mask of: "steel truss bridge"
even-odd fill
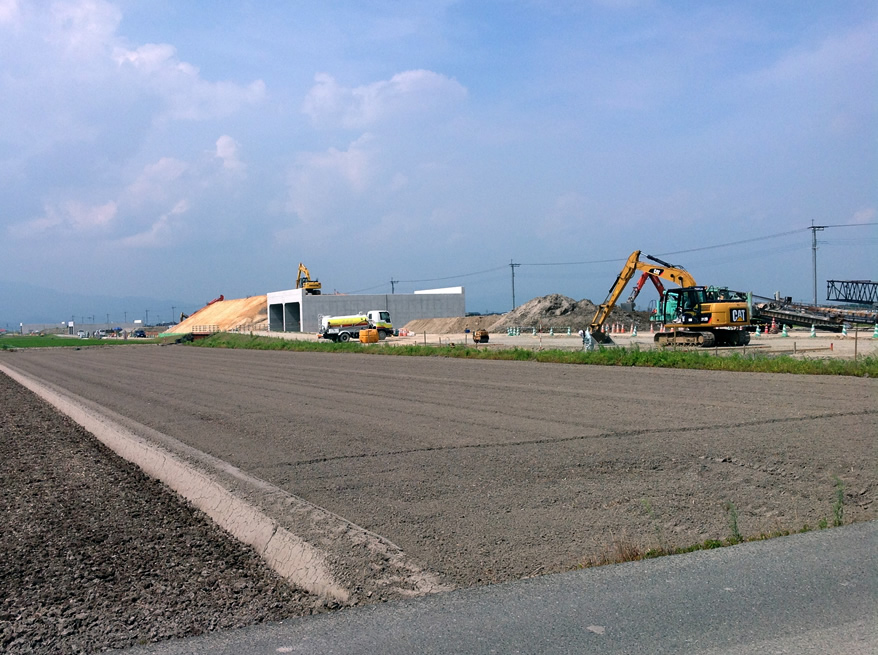
[[[878,305],[878,282],[863,280],[827,280],[827,300],[840,301],[854,304],[869,305]]]

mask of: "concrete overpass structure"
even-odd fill
[[[395,327],[400,327],[412,320],[423,318],[438,318],[459,317],[465,315],[465,292],[463,286],[419,291],[409,294],[335,295],[315,295],[305,293],[303,289],[293,289],[267,293],[268,326],[270,331],[287,332],[317,332],[322,315],[349,315],[376,309],[389,311]]]

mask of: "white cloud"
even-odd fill
[[[413,70],[396,74],[390,79],[354,88],[346,88],[338,84],[332,76],[322,73],[315,75],[315,84],[306,96],[302,110],[317,125],[349,128],[361,128],[390,119],[395,119],[428,111],[438,111],[459,103],[468,95],[466,89],[455,80],[434,72],[423,70]]]
[[[0,24],[8,23],[9,24],[14,23],[19,18],[20,10],[18,0],[0,0]]]
[[[321,153],[305,153],[300,155],[298,163],[290,173],[288,178],[289,196],[287,210],[296,214],[305,223],[318,223],[332,216],[333,210],[353,197],[363,193],[372,177],[373,158],[367,148],[372,136],[367,134],[350,144],[348,150],[340,150],[333,148]]]
[[[102,51],[114,40],[116,30],[122,18],[121,12],[114,6],[99,0],[87,0],[79,2],[57,2],[52,5],[49,12],[50,20],[45,36],[46,40],[63,48],[67,55],[77,53],[84,56],[93,55]]]
[[[67,201],[59,204],[49,204],[45,206],[43,216],[10,227],[10,234],[15,237],[25,239],[60,233],[68,234],[75,233],[90,233],[98,229],[105,230],[117,215],[117,205],[113,200],[102,205],[89,205],[76,201]]]
[[[862,74],[865,70],[874,69],[876,52],[878,48],[878,23],[874,22],[842,35],[832,35],[814,47],[808,49],[804,48],[788,53],[770,66],[754,75],[753,79],[755,83],[769,85],[799,82],[811,83],[816,80],[832,81],[833,77],[840,73],[855,72]]]
[[[223,135],[216,142],[215,158],[221,159],[224,170],[235,172],[240,172],[245,168],[245,164],[239,160],[238,149],[239,144],[231,137],[227,135]]]
[[[134,182],[128,186],[124,193],[124,197],[127,203],[138,206],[149,202],[153,203],[166,201],[168,197],[178,193],[179,182],[190,169],[190,165],[178,159],[163,156],[158,162],[146,166]]]
[[[125,125],[130,149],[136,149],[153,125],[182,120],[205,120],[223,118],[262,101],[266,95],[265,83],[258,79],[245,84],[229,80],[205,80],[197,66],[180,59],[174,46],[166,43],[130,44],[119,31],[123,15],[116,6],[100,0],[67,1],[51,3],[18,3],[13,0],[0,0],[0,58],[3,73],[0,77],[0,98],[14,98],[14,102],[0,103],[0,123],[9,123],[2,140],[15,144],[20,157],[41,156],[55,146],[73,141],[101,145],[104,139],[117,138],[106,150],[119,151],[118,138],[108,136]]]
[[[118,240],[118,244],[126,247],[137,248],[156,248],[165,246],[173,243],[180,226],[179,218],[189,210],[189,203],[185,200],[179,200],[169,212],[163,214],[151,225],[149,229],[134,235]]]
[[[265,97],[265,83],[259,79],[246,86],[224,81],[216,82],[207,82],[200,77],[198,68],[177,58],[176,49],[168,44],[147,44],[132,50],[116,47],[113,57],[122,72],[129,68],[138,74],[142,82],[165,101],[167,109],[164,117],[179,120],[197,120],[227,116],[247,105],[260,103]]]

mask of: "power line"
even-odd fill
[[[656,256],[664,256],[688,253],[720,248],[766,240],[780,237],[802,232],[807,228],[801,228],[770,235],[757,237],[731,242],[670,252],[660,253]],[[522,264],[528,266],[562,266],[613,263],[625,261],[625,258],[612,258],[614,259],[593,260],[574,262],[558,262],[530,263]]]
[[[729,247],[773,239],[801,233],[813,227],[809,226],[804,228],[800,228],[772,234],[729,242],[675,251],[657,253],[660,257],[704,251]],[[566,266],[574,266],[616,263],[626,261],[625,257],[601,259],[567,262],[535,262],[515,263],[514,267],[526,266],[537,267]],[[392,281],[392,287],[399,283],[419,283],[443,281],[470,277],[498,271],[504,269],[511,263],[474,272],[431,278]],[[829,224],[818,227],[858,227],[878,225],[878,221],[865,223]],[[361,293],[385,287],[386,283],[346,293],[354,294]],[[779,249],[778,252],[783,252],[799,248],[797,247]]]
[[[349,294],[358,294],[377,289],[384,288],[386,283],[381,284],[357,290],[344,292],[342,293]]]
[[[843,224],[825,225],[822,227],[852,227],[871,226],[878,225],[878,222],[869,222],[867,223],[853,223]],[[810,227],[805,229],[811,229]]]
[[[682,254],[720,248],[749,243],[785,236],[802,232],[807,229],[812,229],[809,227],[769,235],[720,244],[670,252],[659,253],[659,256]]]

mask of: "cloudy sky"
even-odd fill
[[[682,2],[627,0],[340,1],[334,2],[127,0],[0,0],[0,281],[7,286],[26,283],[66,293],[183,298],[200,305],[223,292],[228,299],[291,288],[301,260],[329,292],[388,292],[464,285],[469,311],[508,311],[513,272],[517,304],[553,292],[601,301],[627,255],[638,249],[688,267],[698,282],[809,299],[813,294],[811,224],[831,226],[818,233],[818,288],[822,300],[827,279],[878,279],[878,6],[873,0]]]

